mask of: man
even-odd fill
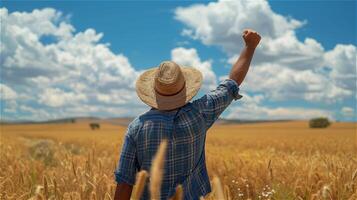
[[[239,87],[247,74],[255,49],[260,41],[260,34],[250,29],[244,29],[243,34],[245,45],[240,56],[230,71],[229,78],[221,82],[218,87],[195,101],[189,102],[197,93],[202,83],[202,74],[193,67],[184,67],[170,61],[162,62],[159,67],[150,69],[142,74],[136,82],[136,91],[139,97],[143,102],[152,107],[150,110],[134,119],[129,125],[126,133],[118,166],[114,173],[117,185],[114,199],[129,200],[133,186],[135,182],[136,173],[140,170],[150,171],[151,161],[156,152],[161,140],[167,139],[168,143],[161,189],[161,199],[168,199],[175,193],[175,189],[178,184],[182,184],[184,193],[184,199],[196,199],[209,193],[211,188],[205,162],[205,140],[207,131],[232,101],[243,97],[238,93]],[[150,195],[146,186],[142,199],[149,199]]]

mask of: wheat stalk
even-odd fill
[[[351,178],[353,182],[356,178],[357,176],[357,168],[353,173]]]
[[[225,200],[224,194],[221,183],[220,179],[216,176],[215,176],[212,181],[213,182],[213,186],[215,191],[215,196],[217,200]]]
[[[46,177],[44,174],[43,179],[43,185],[45,197],[47,199],[49,197],[48,182]]]
[[[323,186],[322,191],[322,195],[323,199],[328,199],[328,200],[332,199],[331,196],[331,190],[329,186],[328,185],[324,185],[326,186]]]
[[[182,200],[183,198],[183,189],[182,185],[178,185],[176,188],[176,190],[174,195],[171,199],[170,197],[170,200]]]
[[[93,200],[97,200],[97,197],[95,192],[93,190],[90,196],[90,199]]]
[[[226,194],[226,198],[227,200],[231,200],[232,199],[231,196],[229,188],[226,184],[224,187],[224,193]]]
[[[150,186],[149,184],[151,197],[152,200],[156,200],[160,199],[160,194],[162,179],[163,173],[164,161],[166,153],[167,144],[167,140],[163,140],[160,145],[158,150],[152,162],[150,174]]]
[[[148,176],[148,175],[147,171],[143,170],[141,170],[138,174],[134,189],[133,194],[131,198],[133,200],[139,200],[141,196],[144,189],[145,183]]]

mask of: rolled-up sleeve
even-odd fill
[[[115,181],[119,184],[120,183],[125,183],[130,185],[134,185],[135,181],[136,174],[138,170],[138,165],[135,142],[131,136],[131,131],[133,131],[133,129],[129,126],[126,134],[124,139],[124,143],[122,149],[118,164],[114,172],[115,177]]]
[[[219,84],[217,88],[209,92],[205,95],[197,100],[193,101],[193,103],[203,115],[206,122],[206,129],[210,128],[212,125],[218,118],[221,114],[230,104],[233,100],[237,100],[243,97],[239,93],[239,87],[235,80],[229,79],[225,79]]]

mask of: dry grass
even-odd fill
[[[319,199],[357,199],[357,189],[356,124],[348,123],[336,123],[326,129],[309,129],[306,122],[285,122],[283,123],[273,123],[238,125],[223,125],[215,126],[209,131],[206,146],[207,167],[211,178],[214,173],[220,178],[221,188],[225,199]],[[100,130],[91,131],[87,123],[83,122],[77,124],[25,125],[1,125],[0,199],[111,199],[114,193],[115,185],[113,174],[119,155],[126,127],[102,124]],[[204,199],[216,199],[214,193]]]

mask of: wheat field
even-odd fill
[[[213,187],[213,192],[204,199],[219,199],[217,193],[222,193],[225,199],[251,199],[304,200],[310,199],[357,200],[357,176],[356,123],[335,123],[325,129],[309,129],[307,121],[294,121],[292,122],[282,122],[235,125],[214,125],[208,133],[206,143],[206,155],[208,171],[212,181],[212,185],[220,184],[222,188]],[[0,191],[0,199],[113,199],[116,184],[113,172],[118,160],[126,127],[107,123],[100,123],[100,130],[91,130],[87,121],[77,123],[51,124],[31,124],[1,125]]]

